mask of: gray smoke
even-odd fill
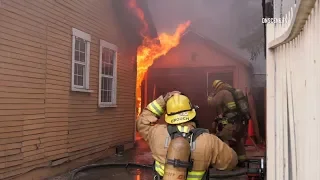
[[[239,55],[249,60],[251,55],[243,46],[249,45],[255,43],[261,38],[263,39],[263,27],[261,23],[262,13],[262,0],[148,0],[150,10],[159,33],[164,32],[174,32],[177,25],[191,19],[193,29],[202,34],[208,37]],[[265,64],[263,50],[262,48],[261,52],[253,63],[255,73],[265,73]]]

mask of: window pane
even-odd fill
[[[105,63],[104,59],[106,58],[106,55],[104,51],[102,53],[102,66],[101,67],[102,73],[103,75],[105,71],[104,70],[104,61]]]
[[[75,63],[75,70],[74,74],[82,76],[84,76],[84,70],[85,66],[81,64]]]
[[[110,90],[111,92],[113,85],[113,78],[106,77],[102,77],[101,88],[104,90]]]
[[[105,77],[103,77],[102,80],[102,88],[103,90],[107,90],[108,88],[107,78]]]
[[[76,61],[80,61],[80,58],[79,51],[75,50],[75,59]]]
[[[85,66],[84,65],[80,65],[79,63],[78,74],[79,75],[84,76],[84,70]]]
[[[81,41],[80,44],[80,51],[85,52],[85,51],[86,47],[85,49],[86,46],[86,42],[85,41]]]
[[[111,97],[111,91],[107,91],[107,99],[106,97],[107,101],[108,102],[112,102]]]
[[[84,84],[85,71],[84,70],[85,66],[84,65],[75,63],[74,74],[74,84],[79,86],[83,86]]]
[[[104,63],[108,63],[108,59],[109,59],[108,55],[109,53],[109,49],[107,48],[103,48],[103,52],[104,56],[102,60]]]
[[[79,64],[75,64],[74,69],[74,74],[77,75],[78,75],[78,70],[79,72],[78,67],[77,65]]]
[[[109,89],[106,89],[111,91],[113,86],[113,79],[111,78],[107,78],[107,82],[108,86],[107,84],[108,88]]]
[[[107,74],[111,76],[113,76],[113,65],[109,65]]]
[[[75,75],[74,76],[74,84],[77,85],[78,85],[78,78],[77,77],[79,76]]]
[[[104,92],[106,91],[101,90],[101,102],[106,102],[105,98],[106,96]]]
[[[83,86],[84,84],[84,80],[83,76],[78,76],[78,84],[79,86]]]
[[[101,102],[112,102],[112,98],[111,100],[112,96],[111,91],[103,90],[101,90]]]
[[[105,83],[104,77],[102,77],[101,80],[101,90],[104,90],[105,88],[104,89]]]
[[[113,50],[109,49],[108,54],[108,63],[113,64],[114,63],[113,60],[114,62],[114,58],[115,52]]]
[[[80,60],[81,62],[85,62],[85,53],[81,52],[80,53]]]
[[[76,36],[75,49],[78,50],[80,49],[80,41],[81,39],[77,37]]]
[[[103,48],[102,57],[102,74],[107,75],[113,76],[113,66],[115,54],[115,51],[111,50],[107,48]]]
[[[102,60],[101,67],[101,73],[104,74],[105,74],[105,65],[103,60]],[[102,57],[103,55],[102,59],[105,57],[104,53],[102,53]]]
[[[102,79],[102,89],[104,90],[108,90],[108,86],[107,79],[108,78],[104,77]]]
[[[113,76],[113,66],[110,64],[102,64],[102,74],[107,75]]]

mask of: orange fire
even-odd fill
[[[143,25],[143,27],[140,32],[140,33],[143,38],[142,44],[138,47],[137,54],[137,74],[136,91],[137,111],[138,109],[137,115],[139,115],[141,111],[141,84],[149,67],[153,64],[155,60],[164,55],[171,49],[175,47],[179,44],[182,33],[183,34],[190,24],[190,20],[178,26],[174,34],[171,35],[166,33],[162,33],[156,38],[151,38],[149,34],[148,24],[146,20],[143,12],[136,4],[136,0],[130,0],[129,7],[134,10],[135,14],[139,18]]]

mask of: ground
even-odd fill
[[[150,169],[128,168],[128,169],[120,167],[113,167],[111,168],[102,167],[98,168],[95,168],[78,173],[74,180],[117,180],[121,179],[126,180],[153,180],[153,171]],[[142,164],[152,164],[153,161],[150,150],[146,143],[142,140],[138,140],[134,149],[129,150],[125,152],[121,156],[115,155],[106,159],[100,161],[94,164],[113,163],[123,163],[132,162]],[[69,180],[70,176],[72,172],[69,172],[58,176],[46,180]],[[242,177],[227,178],[229,179],[223,178],[226,180],[247,180],[246,176],[240,176]],[[252,156],[263,155],[263,152],[257,152],[253,151],[251,152],[247,153]],[[215,174],[220,173],[216,171],[212,170],[211,174]],[[239,172],[245,169],[240,169]],[[219,172],[221,173],[227,173],[225,172]],[[215,180],[214,178],[210,180]]]

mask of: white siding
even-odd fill
[[[311,0],[307,1],[301,0],[286,15],[290,21],[288,24],[282,25],[267,24],[267,45],[268,49],[267,56],[267,174],[268,179],[273,180],[316,180],[320,179],[319,165],[320,139],[320,113],[319,109],[320,105],[320,58],[319,41],[320,23],[319,1]]]
[[[282,13],[282,15],[284,15],[288,13],[293,5],[298,1],[296,0],[274,0],[274,17],[280,17]]]

